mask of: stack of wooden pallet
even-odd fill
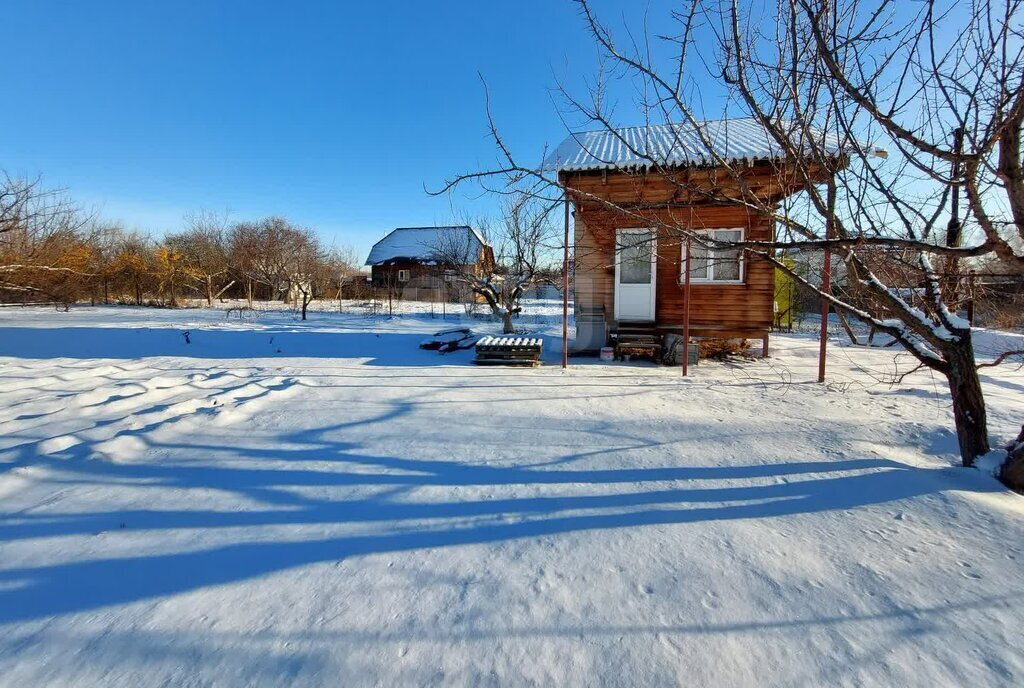
[[[475,363],[481,365],[527,365],[534,366],[540,364],[542,348],[542,339],[535,337],[501,336],[485,336],[476,343],[476,356]]]

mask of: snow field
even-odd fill
[[[880,382],[897,352],[833,347],[827,386],[813,384],[817,342],[803,335],[775,336],[771,360],[740,363],[701,363],[686,380],[674,368],[579,359],[561,372],[556,320],[539,316],[527,329],[545,336],[545,368],[475,368],[470,350],[443,355],[418,349],[419,341],[446,325],[419,313],[393,319],[319,313],[305,324],[282,312],[229,321],[222,312],[84,308],[64,314],[41,309],[0,314],[0,685],[921,685],[1018,685],[1024,675],[1024,651],[1020,649],[1024,502],[981,471],[957,468],[948,397],[939,380],[918,372],[897,388]],[[984,371],[993,438],[1016,435],[1024,396],[1024,373],[1011,365]]]

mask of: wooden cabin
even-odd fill
[[[398,289],[415,296],[416,292],[437,289],[444,282],[454,282],[457,274],[470,272],[482,276],[494,270],[493,249],[476,230],[468,226],[442,226],[438,227],[406,227],[394,229],[372,247],[365,264],[371,267],[371,279],[373,286],[380,288]]]
[[[658,334],[682,333],[685,319],[685,239],[671,227],[711,234],[727,240],[772,240],[774,232],[772,221],[739,204],[740,184],[773,204],[803,188],[787,170],[767,132],[752,119],[702,122],[703,138],[686,125],[661,125],[577,134],[567,138],[546,161],[547,168],[556,170],[573,203],[575,222],[575,306],[578,351],[603,345],[592,329],[597,321],[605,338],[621,330],[643,328]],[[691,242],[689,329],[692,338],[760,338],[767,356],[769,331],[774,321],[774,266],[735,250],[712,250]],[[706,141],[713,143],[717,157],[730,162],[731,170],[710,165]]]

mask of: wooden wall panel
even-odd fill
[[[576,204],[575,262],[576,303],[584,306],[603,305],[608,321],[613,323],[615,229],[644,226],[638,219],[591,202]],[[744,283],[737,285],[691,284],[690,322],[693,327],[713,327],[736,330],[767,330],[773,321],[774,268],[763,261],[747,256],[744,267]],[[748,238],[755,240],[770,240],[772,236],[771,220],[734,205],[702,205],[680,206],[667,204],[659,208],[634,207],[632,212],[675,226],[697,229],[743,227]],[[682,247],[680,239],[661,235],[658,240],[656,311],[656,324],[665,328],[681,326],[684,312],[684,291],[681,277]],[[598,176],[585,177],[589,192],[603,188],[605,196],[617,203],[624,203],[626,199],[650,199],[664,193],[666,182],[650,176],[638,190],[636,176],[622,179],[610,174],[606,183]]]
[[[691,168],[678,171],[670,178],[656,173],[632,172],[590,172],[562,173],[561,178],[569,186],[592,196],[620,204],[653,203],[668,203],[685,204],[708,203],[708,194],[719,199],[741,197],[740,180],[747,190],[766,202],[775,202],[804,188],[806,177],[818,180],[825,179],[829,173],[818,166],[811,165],[799,170],[792,166],[761,163],[746,167],[740,167],[734,172],[713,168]]]
[[[612,300],[614,285],[614,255],[604,243],[608,233],[599,225],[593,232],[587,225],[587,218],[578,213],[575,222],[574,257],[575,265],[574,282],[576,307],[594,308],[600,306],[604,306],[607,319],[613,317]],[[599,216],[596,220],[600,222]]]

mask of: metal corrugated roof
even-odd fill
[[[777,159],[784,157],[783,151],[763,125],[751,118],[708,120],[696,124],[688,123],[663,124],[571,134],[544,162],[544,169],[560,171],[581,171],[607,169],[640,169],[658,166],[669,167],[716,165],[719,158],[731,162]],[[822,142],[826,150],[832,153],[840,153],[845,147],[836,135],[816,131],[809,134]]]
[[[379,265],[387,261],[401,259],[424,261],[432,261],[439,251],[449,251],[454,248],[465,248],[466,264],[475,263],[480,250],[486,243],[481,235],[474,228],[467,226],[443,226],[439,227],[414,227],[396,228],[373,246],[366,261],[365,265]]]

